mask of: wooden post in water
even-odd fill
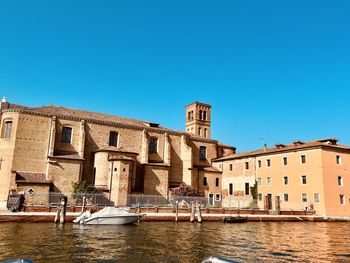
[[[197,219],[200,224],[202,221],[201,209],[201,205],[199,201],[197,204]]]
[[[176,213],[175,218],[175,222],[178,222],[178,203],[180,202],[176,201],[175,204],[175,211]]]
[[[81,213],[85,212],[84,211],[86,201],[86,197],[84,195],[82,201],[82,206]]]
[[[195,218],[195,205],[193,201],[191,203],[191,211],[190,222],[193,223]]]
[[[60,199],[60,202],[58,206],[56,215],[54,220],[55,224],[58,220],[59,217],[60,223],[64,223],[65,222],[66,208],[67,202],[67,198],[66,196],[62,196]]]

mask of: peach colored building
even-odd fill
[[[211,106],[207,104],[198,102],[186,106],[186,126],[187,132],[168,129],[156,123],[98,113],[55,106],[46,106],[34,108],[10,103],[4,98],[1,103],[0,120],[0,206],[5,207],[9,192],[19,192],[36,196],[43,196],[40,202],[47,203],[48,192],[62,193],[68,195],[72,192],[72,183],[83,179],[103,191],[109,199],[119,206],[127,203],[127,195],[134,193],[143,193],[147,195],[155,195],[168,196],[169,188],[178,186],[182,181],[201,192],[207,191],[221,194],[221,189],[216,187],[212,190],[204,186],[204,178],[211,178],[219,174],[221,181],[221,174],[212,172],[216,170],[211,167],[211,160],[225,155],[234,152],[235,148],[221,144],[217,141],[210,138],[211,118]]]
[[[223,170],[223,191],[226,193],[226,187],[224,180],[235,185],[239,185],[244,178],[255,176],[258,188],[258,206],[263,209],[265,205],[271,210],[276,209],[276,197],[279,197],[281,209],[286,210],[293,210],[314,209],[318,215],[341,216],[350,216],[350,147],[337,144],[337,139],[325,139],[307,142],[295,141],[290,145],[278,144],[271,148],[267,148],[259,150],[230,155],[220,158],[214,160],[214,163],[221,163]],[[245,166],[246,170],[242,170],[243,162],[250,167]],[[230,166],[234,168],[230,172]],[[238,188],[242,191],[242,185]],[[229,173],[225,172],[229,169]]]

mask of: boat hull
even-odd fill
[[[139,220],[140,217],[137,215],[124,215],[120,216],[116,215],[118,216],[108,216],[91,218],[84,220],[84,224],[89,225],[118,225],[131,224]]]
[[[242,223],[247,222],[248,219],[245,217],[224,217],[222,220],[223,223]]]

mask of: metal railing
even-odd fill
[[[222,200],[222,206],[223,208],[236,209],[259,209],[258,203],[256,199],[254,200],[252,197],[248,196],[235,197],[233,196],[228,196]]]
[[[213,208],[236,209],[247,209],[264,210],[264,202],[253,199],[250,196],[234,197],[229,196],[219,200],[211,199],[204,197],[196,197],[176,196],[166,197],[158,195],[150,195],[139,194],[135,195],[128,195],[126,206],[135,207],[169,207],[174,208],[177,201],[180,208],[190,208],[192,202],[200,203],[202,208]],[[54,206],[59,204],[62,196],[68,197],[67,206],[111,206],[115,204],[109,200],[108,195],[101,193],[94,193],[78,194],[66,193],[50,192],[49,194],[37,193],[31,195],[25,191],[24,196],[24,204],[28,206]],[[284,211],[308,211],[313,210],[313,206],[311,203],[293,202],[280,202],[280,209]],[[272,203],[272,210],[276,209],[274,201]]]
[[[113,205],[114,203],[109,200],[106,195],[98,193],[88,194],[79,194],[65,193],[51,192],[48,194],[40,193],[36,193],[31,195],[25,192],[24,195],[24,205],[40,205],[45,206],[52,205],[56,205],[60,203],[60,198],[63,196],[67,196],[68,198],[67,204],[71,206],[82,206],[84,201],[84,205],[91,206],[98,206]]]
[[[155,195],[128,195],[128,206],[135,207],[175,207],[176,201],[179,203],[179,207],[182,208],[189,208],[191,203],[192,202],[196,202],[201,204],[201,207],[208,207],[207,198],[203,197],[190,197],[180,196],[166,197]]]

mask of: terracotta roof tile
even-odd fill
[[[291,144],[286,145],[282,144],[278,144],[274,147],[270,148],[256,150],[232,154],[213,160],[214,161],[222,161],[226,160],[244,158],[248,157],[252,157],[260,155],[264,155],[282,152],[287,152],[293,150],[300,150],[315,147],[327,147],[335,149],[344,150],[349,150],[350,152],[350,147],[348,146],[336,144],[337,139],[333,138],[324,139],[307,142],[295,141]]]
[[[52,106],[46,106],[35,108],[30,108],[30,110],[35,112],[48,114],[51,115],[61,115],[79,118],[84,119],[92,119],[101,121],[112,122],[118,122],[133,125],[135,125],[147,127],[148,126],[144,123],[149,123],[147,122],[130,118],[127,118],[100,113],[74,109],[59,106],[55,106],[51,105]]]

